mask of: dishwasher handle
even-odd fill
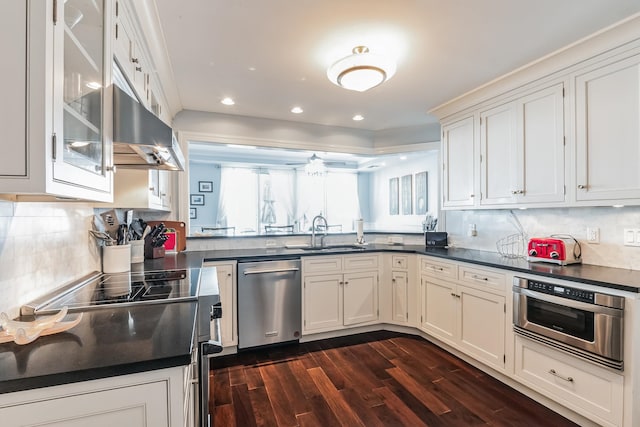
[[[294,267],[290,268],[273,269],[259,270],[248,270],[243,272],[244,275],[261,274],[275,273],[286,272],[291,272],[300,271],[300,268]]]

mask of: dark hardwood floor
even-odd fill
[[[504,426],[576,426],[573,423],[425,340],[413,336],[384,331],[308,343],[250,351],[211,360],[210,380],[212,384],[209,409],[216,427],[239,426],[323,426],[476,426],[481,425]]]

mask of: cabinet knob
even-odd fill
[[[139,72],[143,71],[142,70],[142,67],[135,67],[135,70]]]
[[[578,189],[585,189],[588,187],[585,185],[580,184],[582,185],[578,185]]]
[[[131,58],[131,62],[133,63],[137,63],[135,64],[139,63],[139,59],[137,58]]]
[[[474,194],[470,194],[470,198],[474,198],[476,196]]]
[[[155,187],[151,187],[150,186],[149,191],[154,192],[155,191]]]
[[[108,166],[105,168],[107,172],[113,172],[115,174],[117,172],[117,168],[116,165],[110,165],[112,166]]]

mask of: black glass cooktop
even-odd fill
[[[191,270],[164,270],[162,271],[132,272],[109,274],[103,274],[74,288],[55,299],[38,311],[43,312],[62,309],[66,305],[70,311],[82,309],[99,308],[114,304],[130,304],[146,302],[171,302],[182,299],[186,300],[196,299],[198,290],[197,280],[191,280]]]

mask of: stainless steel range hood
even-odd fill
[[[113,142],[114,164],[120,168],[143,169],[159,169],[179,171],[184,170],[184,157],[171,128],[115,84],[113,84]]]

